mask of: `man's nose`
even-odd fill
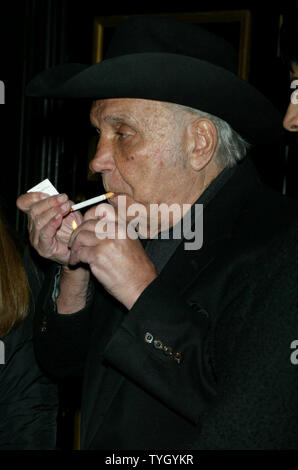
[[[112,146],[108,141],[101,138],[97,145],[96,152],[94,156],[90,162],[89,167],[92,172],[98,173],[102,173],[106,171],[113,170],[115,166],[113,155],[113,151]]]
[[[296,104],[290,103],[289,105],[283,121],[283,125],[285,129],[291,132],[298,132],[298,104]]]

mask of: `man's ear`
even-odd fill
[[[217,129],[213,121],[207,118],[199,118],[190,124],[188,131],[188,135],[191,143],[190,146],[189,163],[193,170],[199,171],[205,167],[211,160],[214,154],[217,144],[218,140],[218,136]]]

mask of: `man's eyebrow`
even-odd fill
[[[124,114],[110,114],[103,117],[103,122],[108,122],[116,124],[126,124],[132,127],[134,126],[133,121],[130,117]],[[90,122],[92,127],[98,129],[98,125],[94,119],[90,118]]]
[[[124,114],[118,114],[116,115],[109,115],[105,116],[103,120],[106,122],[109,122],[122,123],[126,122],[129,123],[131,122],[130,117]]]

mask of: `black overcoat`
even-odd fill
[[[81,449],[298,449],[298,367],[295,354],[295,342],[298,338],[298,207],[296,203],[272,191],[261,184],[250,160],[239,164],[233,175],[211,201],[204,212],[204,241],[201,250],[186,251],[182,242],[160,274],[145,290],[129,312],[102,290],[96,281],[93,296],[83,311],[68,315],[57,314],[52,297],[56,267],[48,275],[40,300],[36,325],[36,350],[40,361],[50,374],[60,377],[84,374]]]

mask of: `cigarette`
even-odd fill
[[[74,205],[71,207],[71,211],[75,211],[77,210],[88,206],[105,200],[110,198],[115,194],[112,192],[108,192],[108,193],[98,196],[82,202]]]

